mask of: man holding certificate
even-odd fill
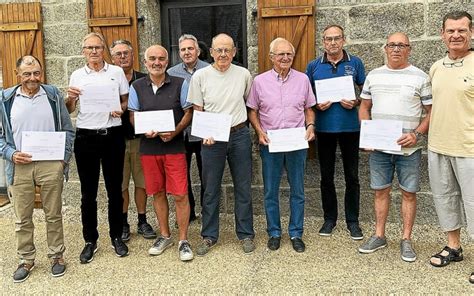
[[[236,233],[246,254],[252,253],[255,248],[253,241],[254,236],[251,191],[251,177],[252,171],[251,142],[249,130],[246,122],[247,118],[247,111],[245,105],[245,100],[250,90],[251,82],[251,75],[248,70],[232,64],[232,60],[236,53],[233,39],[225,34],[219,34],[213,38],[212,43],[211,54],[214,60],[213,64],[196,72],[191,79],[188,97],[188,101],[194,104],[194,110],[231,116],[231,127],[220,131],[229,133],[228,142],[217,141],[212,137],[203,138],[201,154],[203,162],[203,179],[205,190],[202,208],[202,227],[201,234],[203,239],[197,250],[198,256],[204,256],[217,242],[219,235],[219,207],[221,192],[221,184],[226,160],[228,161],[234,186]],[[216,129],[224,127],[221,120],[220,124],[215,126]],[[198,128],[193,122],[193,129]]]
[[[318,232],[320,236],[331,236],[338,220],[338,203],[334,180],[337,146],[339,142],[344,171],[345,187],[344,203],[346,224],[352,239],[359,240],[363,238],[363,233],[359,226],[359,210],[360,190],[358,170],[359,156],[359,126],[357,108],[359,102],[355,96],[354,86],[361,88],[365,80],[365,71],[363,63],[359,58],[348,53],[343,47],[345,43],[344,29],[338,25],[329,25],[323,32],[324,54],[308,64],[306,72],[315,91],[317,100],[316,111],[316,128],[318,155],[320,166],[321,181],[320,185],[322,204],[324,215],[324,223]]]
[[[85,245],[80,255],[80,262],[84,264],[92,261],[97,248],[97,242],[99,235],[97,228],[97,195],[101,163],[108,200],[108,212],[109,234],[113,248],[117,256],[122,257],[128,255],[128,248],[122,240],[122,209],[123,203],[121,185],[122,187],[125,143],[122,130],[121,116],[127,106],[129,86],[123,70],[118,66],[107,64],[104,60],[104,50],[107,50],[103,36],[97,33],[90,33],[83,38],[82,47],[82,53],[87,61],[85,66],[73,72],[70,78],[70,85],[67,91],[68,95],[67,105],[70,112],[75,110],[77,101],[81,101],[76,123],[76,139],[74,145],[74,149],[78,173],[81,185],[81,212]]]
[[[315,97],[312,91],[311,85],[304,73],[299,72],[291,68],[295,52],[293,45],[283,38],[276,38],[270,44],[270,51],[269,56],[273,65],[272,69],[255,77],[247,102],[249,119],[258,136],[262,161],[262,169],[264,185],[264,201],[269,239],[267,245],[270,250],[279,250],[282,232],[281,228],[279,202],[279,189],[282,171],[285,167],[290,187],[290,219],[288,229],[293,248],[297,252],[305,252],[305,245],[302,239],[303,232],[305,195],[304,194],[304,176],[307,152],[307,142],[315,139],[314,129],[315,115],[311,107],[316,104]],[[289,145],[278,152],[271,152],[268,147],[279,141]],[[271,131],[291,130],[290,135],[285,135],[281,140],[275,137],[271,137]],[[295,142],[306,142],[306,148],[290,146]],[[298,138],[294,140],[288,140],[291,134],[297,134]],[[297,133],[300,129],[304,133]]]
[[[151,255],[159,255],[173,245],[168,219],[169,213],[167,194],[171,195],[175,198],[176,212],[176,218],[179,229],[179,241],[178,248],[179,256],[182,261],[188,261],[193,259],[193,253],[187,238],[190,210],[187,190],[186,159],[183,132],[190,122],[192,117],[192,106],[186,102],[186,90],[183,86],[184,79],[167,75],[166,70],[168,63],[168,52],[161,45],[153,45],[146,50],[144,62],[149,75],[134,82],[131,87],[129,101],[130,119],[137,133],[141,125],[149,128],[143,128],[144,135],[141,139],[140,146],[140,156],[144,172],[147,195],[153,195],[154,199],[153,204],[160,228],[161,233],[147,253]],[[145,114],[158,114],[155,116],[142,116]]]
[[[405,33],[394,33],[388,37],[385,49],[387,64],[371,71],[368,75],[361,94],[362,101],[359,113],[360,120],[374,120],[398,121],[402,123],[397,131],[393,131],[396,136],[403,132],[395,143],[401,146],[401,151],[387,150],[371,152],[369,161],[371,188],[375,190],[375,234],[359,247],[359,253],[371,253],[386,246],[385,229],[390,203],[390,193],[395,170],[397,175],[402,195],[401,213],[403,218],[403,232],[400,244],[401,259],[407,262],[412,262],[416,260],[416,256],[411,239],[412,229],[416,214],[416,193],[419,189],[421,152],[420,137],[428,131],[431,108],[431,89],[427,74],[409,63],[409,58],[411,47],[408,37]],[[422,117],[423,108],[426,112],[426,117]],[[380,128],[384,128],[381,123]],[[375,137],[374,142],[378,142]]]
[[[14,282],[23,282],[28,278],[35,265],[36,250],[34,243],[34,226],[32,221],[35,193],[35,185],[41,186],[41,197],[45,216],[47,236],[48,256],[52,261],[51,274],[55,277],[62,276],[66,270],[63,254],[65,250],[64,241],[62,215],[62,198],[63,182],[68,172],[68,163],[72,154],[72,148],[74,137],[74,130],[62,96],[58,89],[52,85],[40,84],[43,73],[42,67],[38,59],[32,56],[24,56],[17,60],[16,71],[21,83],[2,92],[0,114],[3,131],[0,136],[1,153],[6,160],[5,171],[10,191],[12,195],[16,222],[17,254],[21,262],[13,275]],[[49,143],[58,143],[54,148]]]

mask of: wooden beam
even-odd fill
[[[97,18],[89,19],[88,23],[90,28],[91,27],[97,27],[118,26],[130,26],[131,24],[131,17],[115,17],[111,18]]]
[[[306,24],[307,24],[308,16],[300,16],[293,36],[291,42],[293,45],[295,49],[295,53],[298,52],[298,48],[300,44],[304,31]]]
[[[6,32],[11,31],[23,31],[38,30],[39,28],[39,23],[37,22],[23,22],[19,23],[13,23],[1,24],[0,27],[0,31]]]
[[[299,16],[306,15],[313,15],[313,6],[299,6],[295,7],[290,7],[268,8],[262,8],[261,11],[261,18],[276,17]]]

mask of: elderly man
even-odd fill
[[[140,138],[135,135],[134,129],[129,120],[129,112],[127,108],[121,117],[126,146],[124,161],[123,179],[122,186],[123,208],[123,221],[122,240],[126,242],[130,239],[130,226],[128,223],[128,210],[130,197],[129,194],[129,187],[130,177],[133,177],[134,187],[134,198],[137,209],[138,217],[137,232],[147,239],[155,239],[157,235],[151,226],[147,221],[146,216],[146,206],[147,196],[145,190],[145,185],[142,167],[141,165],[139,152]],[[133,64],[134,58],[132,44],[127,40],[120,39],[112,42],[110,49],[113,64],[121,67],[124,71],[126,77],[130,86],[133,81],[146,76],[146,74],[133,70]]]
[[[141,160],[144,171],[146,190],[149,195],[153,195],[154,199],[153,204],[160,228],[161,235],[148,251],[150,255],[159,255],[173,245],[168,221],[169,213],[167,194],[174,196],[176,207],[176,217],[179,229],[179,243],[178,248],[179,256],[182,261],[188,261],[193,259],[193,253],[187,238],[190,208],[187,193],[186,163],[183,131],[191,121],[192,115],[191,105],[186,102],[186,90],[182,90],[184,79],[177,77],[169,76],[166,72],[168,61],[168,52],[161,45],[153,45],[146,50],[144,62],[149,74],[147,77],[137,80],[132,84],[129,103],[130,119],[134,124],[134,112],[142,111],[173,110],[175,130],[170,132],[158,132],[152,130],[146,133],[141,140],[140,147]]]
[[[174,66],[167,71],[169,75],[183,78],[189,83],[190,80],[195,71],[203,68],[209,65],[209,64],[198,59],[201,52],[198,42],[195,36],[188,34],[184,34],[179,39],[179,55],[182,61],[182,62]],[[187,168],[188,193],[190,205],[190,222],[196,220],[195,205],[195,198],[192,190],[191,173],[191,165],[192,155],[195,154],[198,171],[201,185],[200,198],[201,207],[204,193],[204,189],[202,179],[202,174],[201,139],[191,135],[191,126],[188,126],[184,132],[186,152]]]
[[[447,246],[440,252],[431,258],[430,263],[434,266],[441,267],[463,259],[463,255],[460,240],[460,230],[464,222],[464,212],[466,216],[469,236],[474,237],[474,134],[472,129],[474,125],[474,54],[471,47],[473,31],[472,16],[464,11],[457,11],[446,14],[443,20],[442,38],[448,50],[448,54],[432,66],[429,73],[431,80],[433,92],[433,108],[430,125],[428,148],[429,171],[431,187],[441,229],[447,233]],[[474,273],[470,276],[470,281],[474,284]]]
[[[110,91],[112,95],[117,94],[117,100],[120,100],[120,109],[109,112],[84,113],[80,106],[76,122],[76,137],[74,145],[75,156],[81,187],[81,212],[85,245],[80,255],[80,262],[84,264],[92,261],[97,248],[97,242],[99,235],[97,228],[97,194],[99,182],[100,167],[102,163],[102,169],[108,200],[108,211],[109,233],[112,245],[117,256],[122,257],[128,255],[128,248],[121,239],[122,231],[122,209],[123,203],[121,186],[123,177],[123,169],[125,145],[121,124],[121,115],[127,106],[128,92],[128,82],[122,68],[114,65],[110,65],[104,61],[104,50],[107,50],[103,36],[97,33],[90,33],[83,38],[82,47],[82,52],[86,60],[86,65],[72,73],[68,90],[68,110],[73,113],[80,95],[88,88],[100,88],[100,91]],[[102,98],[92,98],[98,101]],[[115,88],[116,92],[112,93]]]
[[[6,160],[5,172],[14,203],[17,245],[17,253],[21,262],[13,276],[14,282],[23,282],[28,278],[35,265],[36,252],[33,235],[34,231],[34,225],[32,219],[35,194],[35,185],[41,186],[41,198],[45,215],[47,236],[48,256],[52,261],[51,275],[55,277],[62,276],[66,270],[63,254],[65,250],[64,241],[62,215],[62,195],[64,175],[67,180],[68,165],[72,152],[72,147],[74,136],[74,130],[62,96],[58,89],[52,85],[40,84],[43,73],[42,67],[38,59],[32,56],[23,56],[16,62],[16,71],[21,83],[2,92],[1,117],[3,131],[0,136],[1,153]],[[35,161],[30,153],[25,152],[22,146],[22,135],[23,131],[36,132],[65,132],[65,145],[64,158],[60,160]]]
[[[388,36],[385,51],[387,59],[387,64],[371,71],[368,75],[361,94],[362,101],[359,112],[360,120],[378,119],[403,121],[403,127],[402,136],[397,140],[397,144],[401,146],[401,151],[375,151],[371,152],[369,161],[370,169],[371,188],[375,190],[375,234],[359,247],[359,253],[371,253],[386,246],[385,227],[390,204],[390,194],[394,172],[396,171],[402,195],[401,211],[403,222],[403,232],[400,244],[401,258],[408,263],[416,260],[416,256],[411,239],[412,229],[416,214],[416,193],[419,189],[421,150],[419,143],[420,137],[427,132],[429,123],[431,107],[431,90],[427,74],[409,63],[411,48],[408,36],[404,33],[395,33]],[[426,116],[422,118],[423,108],[426,112]]]
[[[339,143],[343,164],[345,183],[345,192],[344,201],[346,225],[352,239],[360,240],[364,237],[359,225],[359,211],[360,189],[358,172],[359,152],[359,125],[357,111],[359,100],[350,100],[344,99],[337,103],[333,103],[329,101],[323,102],[317,98],[316,112],[317,120],[316,125],[317,145],[321,179],[320,187],[324,217],[324,222],[319,231],[320,236],[331,236],[337,222],[338,214],[338,203],[334,180],[337,143]],[[314,89],[315,80],[329,79],[344,76],[352,76],[353,84],[361,89],[365,79],[365,70],[362,62],[359,58],[348,53],[343,47],[345,43],[344,29],[338,25],[328,25],[323,32],[323,43],[325,51],[323,55],[308,64],[306,73]]]
[[[203,161],[203,181],[205,190],[202,207],[202,225],[201,234],[203,239],[197,250],[197,255],[204,256],[217,242],[219,235],[219,207],[221,192],[221,184],[226,158],[229,164],[234,186],[235,210],[235,220],[237,237],[242,243],[244,253],[248,254],[253,252],[255,248],[253,241],[254,236],[251,191],[251,175],[252,171],[251,144],[249,129],[247,125],[247,113],[245,105],[245,100],[250,90],[251,82],[251,75],[247,69],[231,64],[236,52],[233,39],[225,34],[219,34],[213,38],[210,52],[214,60],[213,64],[196,72],[191,79],[188,96],[188,101],[194,104],[194,110],[232,115],[232,120],[229,141],[225,142],[216,141],[212,138],[203,139],[201,154]]]
[[[290,185],[290,219],[288,229],[293,248],[297,252],[304,252],[305,245],[302,239],[303,232],[305,195],[304,194],[304,174],[306,161],[307,149],[302,149],[285,152],[269,152],[270,139],[267,134],[267,130],[273,130],[302,127],[306,127],[306,140],[310,141],[314,140],[314,125],[315,119],[314,112],[311,108],[316,102],[310,83],[304,73],[299,72],[291,68],[295,52],[293,45],[283,38],[276,38],[270,44],[270,51],[269,55],[273,65],[272,69],[257,76],[253,82],[247,102],[249,119],[258,136],[262,161],[262,169],[264,185],[264,201],[269,239],[267,245],[270,250],[276,250],[280,248],[281,234],[281,228],[279,204],[279,187],[283,168],[286,168],[288,181]]]

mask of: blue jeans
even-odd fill
[[[241,240],[254,237],[253,220],[253,213],[251,193],[252,158],[251,153],[251,141],[248,127],[244,127],[230,133],[229,142],[217,142],[210,146],[202,145],[201,153],[203,170],[202,171],[203,181],[205,190],[202,207],[202,225],[201,234],[203,238],[217,241],[219,236],[219,214],[221,194],[221,186],[226,158],[229,165],[234,187],[235,210],[235,225],[237,237]]]
[[[281,237],[280,209],[279,208],[279,190],[283,167],[287,172],[287,176],[290,187],[290,219],[288,228],[289,236],[301,238],[303,234],[305,196],[304,195],[304,176],[307,152],[307,149],[304,149],[290,152],[270,153],[267,146],[260,145],[260,153],[262,160],[262,167],[264,187],[264,202],[266,214],[267,226],[267,232],[270,237]]]
[[[371,188],[375,190],[382,190],[391,186],[393,179],[395,170],[396,172],[401,190],[402,189],[407,192],[414,193],[419,192],[421,153],[421,148],[409,156],[390,154],[378,151],[371,152],[369,159],[370,168]]]

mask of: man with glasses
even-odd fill
[[[304,176],[306,161],[307,149],[303,149],[281,152],[270,152],[269,147],[271,140],[266,131],[293,128],[306,127],[305,140],[310,141],[314,140],[314,112],[312,108],[316,103],[312,88],[305,74],[291,68],[295,52],[293,45],[283,38],[276,38],[270,44],[270,51],[269,55],[273,65],[272,69],[255,77],[247,102],[249,108],[248,115],[251,123],[258,136],[262,161],[262,169],[264,185],[264,201],[269,239],[267,245],[270,250],[276,250],[280,248],[281,234],[279,199],[279,189],[282,172],[285,167],[290,187],[290,217],[288,230],[293,249],[297,252],[305,252],[305,245],[302,239],[304,220],[304,205],[305,201],[304,188]]]
[[[113,248],[117,256],[122,257],[128,255],[128,248],[122,240],[122,211],[123,201],[121,187],[122,183],[125,146],[120,117],[127,108],[128,92],[129,88],[127,79],[121,67],[110,65],[104,61],[104,52],[106,45],[103,36],[97,33],[89,33],[83,38],[82,47],[82,53],[86,60],[86,65],[72,73],[67,91],[68,96],[67,103],[69,112],[73,112],[76,108],[79,97],[84,93],[110,92],[110,96],[116,96],[120,104],[119,110],[114,110],[110,112],[84,112],[83,107],[79,107],[76,123],[76,136],[74,147],[77,169],[81,185],[81,213],[85,245],[80,255],[80,262],[84,264],[92,261],[97,248],[97,242],[99,235],[97,228],[97,195],[101,163],[108,200],[108,212],[109,234]],[[101,97],[87,98],[89,100],[96,100],[95,104],[100,103]]]
[[[195,36],[188,34],[184,34],[179,39],[179,55],[182,61],[182,62],[174,66],[167,71],[169,75],[184,78],[188,84],[193,74],[198,70],[208,66],[209,64],[203,61],[198,58],[201,52],[198,41]],[[195,205],[195,198],[192,190],[191,169],[191,165],[192,155],[195,154],[197,167],[201,185],[200,196],[200,204],[202,205],[204,190],[202,179],[202,174],[201,139],[191,135],[191,124],[184,130],[186,153],[188,189],[188,194],[190,205],[190,216],[189,218],[190,222],[196,220]]]
[[[200,256],[204,256],[217,242],[219,235],[219,215],[221,191],[221,185],[226,159],[228,162],[234,185],[235,210],[235,224],[237,236],[241,242],[245,254],[253,253],[255,247],[253,240],[254,236],[251,191],[251,177],[252,171],[251,142],[249,130],[247,123],[247,112],[245,104],[251,85],[251,74],[247,69],[231,64],[236,52],[233,39],[226,34],[219,34],[212,39],[211,57],[215,60],[213,64],[196,72],[191,79],[188,96],[188,101],[194,104],[194,110],[232,115],[232,125],[228,142],[216,141],[212,138],[206,138],[202,140],[203,180],[205,189],[202,207],[202,224],[201,235],[203,239],[196,252]]]
[[[74,130],[61,93],[56,87],[50,85],[42,84],[43,70],[39,60],[32,56],[23,56],[16,62],[16,73],[20,80],[20,84],[2,91],[1,96],[0,116],[3,131],[0,135],[0,141],[1,153],[6,160],[5,172],[10,191],[12,195],[15,217],[15,234],[17,241],[17,254],[21,262],[13,275],[13,282],[23,282],[28,278],[35,265],[36,250],[34,242],[34,234],[33,213],[35,194],[35,185],[41,186],[41,196],[46,224],[48,255],[51,261],[51,273],[53,277],[62,276],[66,270],[63,254],[65,250],[63,230],[62,203],[62,195],[64,177],[67,181],[68,163],[72,154]],[[65,132],[64,158],[56,160],[35,161],[34,154],[25,152],[23,131],[36,132]]]
[[[467,219],[468,233],[474,239],[474,105],[474,54],[471,47],[473,31],[472,16],[464,11],[456,11],[444,15],[441,35],[449,53],[443,58],[433,64],[429,73],[431,80],[433,92],[433,108],[430,125],[428,145],[428,153],[430,181],[433,197],[441,228],[447,233],[447,245],[438,253],[433,256],[430,261],[431,265],[438,267],[446,266],[451,262],[463,261],[463,254],[460,241],[460,231],[464,221],[464,213]],[[470,282],[474,284],[474,272],[470,277]]]
[[[128,210],[130,197],[129,194],[129,187],[130,177],[133,177],[134,189],[134,198],[137,209],[138,218],[137,231],[140,234],[146,239],[155,239],[157,235],[151,226],[147,221],[146,216],[146,206],[147,196],[145,190],[145,185],[139,152],[140,138],[135,135],[134,129],[130,122],[128,108],[121,116],[124,135],[126,145],[124,161],[123,179],[122,186],[123,208],[123,221],[122,240],[126,242],[130,239],[130,226],[128,223]],[[120,39],[112,42],[110,49],[113,64],[120,66],[123,70],[130,86],[136,80],[147,75],[133,69],[134,54],[131,43],[127,40]]]
[[[360,120],[394,120],[401,121],[403,125],[402,136],[397,140],[397,144],[401,146],[401,151],[371,151],[369,160],[371,188],[375,190],[374,206],[375,210],[375,234],[359,247],[359,253],[372,253],[386,246],[385,227],[390,205],[390,192],[395,171],[398,178],[402,201],[401,206],[401,214],[403,222],[403,231],[400,243],[401,259],[407,262],[412,262],[416,260],[416,254],[411,240],[412,230],[416,215],[416,194],[419,190],[421,151],[420,139],[428,130],[432,99],[428,75],[409,63],[411,48],[408,36],[404,33],[395,33],[388,36],[385,50],[387,64],[371,71],[367,76],[361,95],[362,101],[359,111]],[[423,108],[426,114],[422,118]]]
[[[140,156],[144,172],[147,193],[154,196],[154,208],[160,227],[160,235],[149,250],[149,254],[154,256],[162,254],[165,250],[173,245],[169,224],[169,209],[167,195],[171,195],[175,199],[176,211],[176,218],[179,229],[179,240],[178,249],[180,260],[188,261],[193,259],[193,253],[187,238],[190,208],[187,193],[186,163],[183,131],[192,119],[192,109],[190,104],[186,102],[186,92],[183,85],[185,79],[168,75],[166,71],[168,63],[168,52],[161,45],[153,45],[146,50],[144,62],[148,72],[148,76],[133,83],[130,92],[129,106],[130,112],[130,120],[135,124],[134,116],[135,112],[166,110],[173,112],[175,130],[167,132],[147,131],[140,141]]]
[[[359,208],[360,190],[358,170],[359,154],[359,124],[356,106],[360,105],[358,100],[350,100],[344,99],[339,102],[334,103],[330,101],[322,102],[317,98],[316,111],[316,131],[321,180],[320,186],[324,218],[324,222],[318,234],[322,236],[331,236],[338,218],[338,206],[337,195],[334,180],[337,145],[339,143],[343,163],[345,183],[346,186],[344,200],[346,225],[352,239],[359,240],[363,238],[363,233],[359,226]],[[365,81],[365,71],[363,63],[359,58],[348,53],[343,47],[345,43],[344,29],[338,25],[330,25],[323,30],[323,42],[325,51],[323,55],[308,64],[306,73],[314,89],[316,80],[321,80],[345,76],[352,76],[353,84],[360,89]]]

